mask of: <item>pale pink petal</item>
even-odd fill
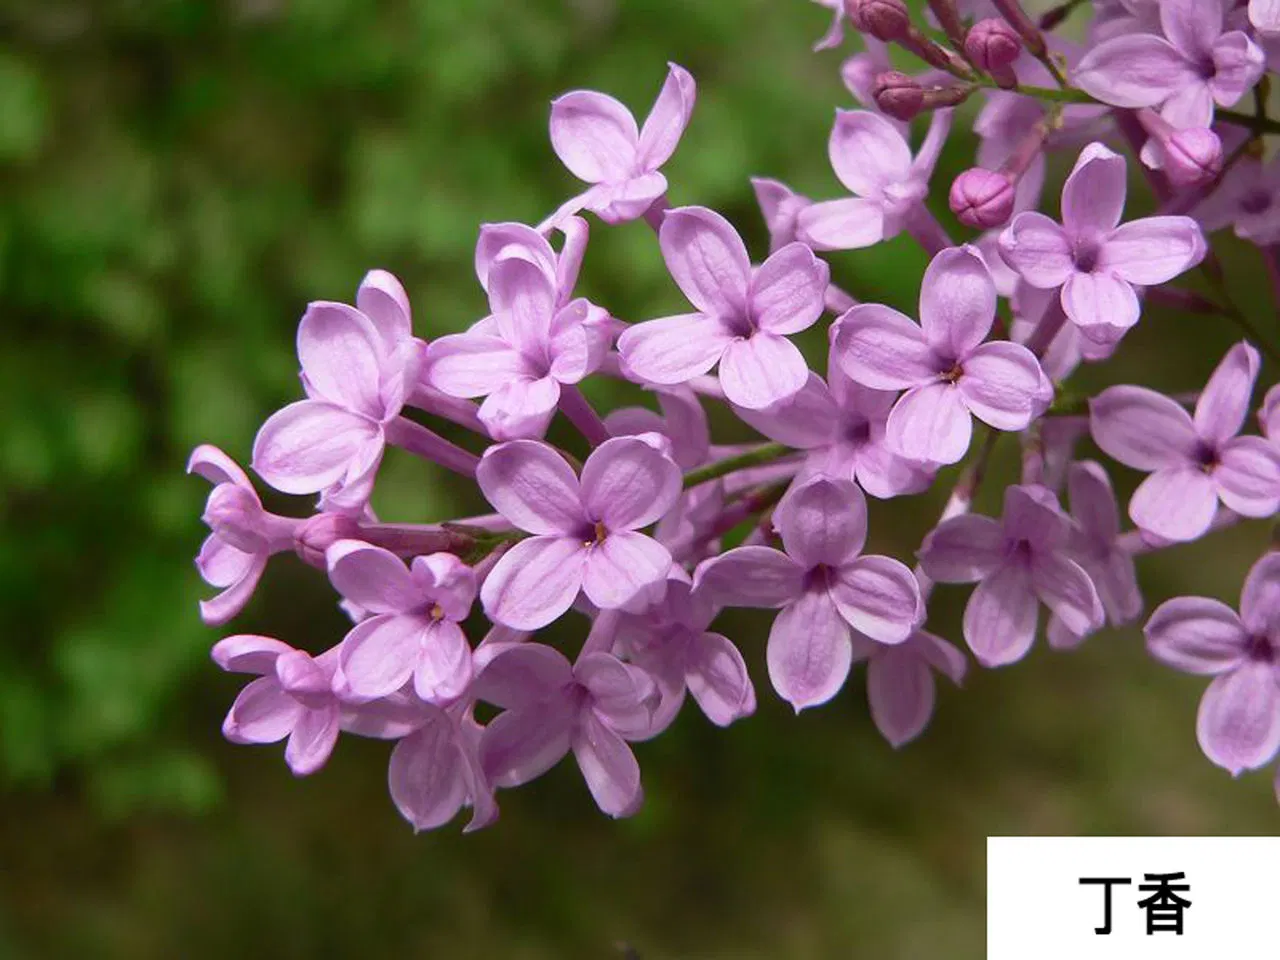
[[[1124,281],[1145,286],[1162,284],[1197,265],[1203,258],[1207,248],[1200,226],[1192,218],[1180,216],[1158,216],[1136,220],[1123,224],[1108,235],[1098,251],[1097,270],[1111,272]]]
[[[900,747],[921,734],[932,714],[935,697],[935,683],[928,665],[914,650],[894,647],[871,659],[868,665],[867,690],[871,716],[877,728],[893,747]]]
[[[1036,634],[1038,602],[1031,588],[1030,571],[1020,564],[1008,564],[984,579],[974,590],[966,606],[963,619],[963,631],[966,642],[981,664],[988,667],[1004,666],[1022,659],[1030,649]]]
[[[1102,559],[1085,565],[1093,580],[1105,611],[1112,624],[1122,625],[1134,622],[1143,611],[1144,603],[1139,585],[1133,555],[1121,549],[1113,549]]]
[[[195,562],[202,579],[211,586],[223,588],[236,584],[244,578],[252,568],[264,559],[257,550],[251,552],[242,550],[223,539],[217,534],[210,534],[204,541]]]
[[[920,303],[920,319],[923,332],[934,351],[950,360],[963,360],[987,337],[994,319],[997,301],[996,289],[987,266],[976,248],[966,246],[945,249],[935,256],[926,270],[921,284]]]
[[[681,384],[710,370],[720,358],[727,346],[734,340],[735,334],[715,318],[701,314],[685,314],[642,322],[629,327],[619,337],[618,348],[629,370],[644,381],[670,385]]]
[[[770,679],[777,693],[798,711],[824,703],[834,697],[846,681],[852,662],[852,649],[848,627],[825,591],[812,591],[806,593],[780,611],[771,628],[766,651],[766,658]]]
[[[582,586],[587,548],[580,539],[572,537],[537,536],[519,542],[502,556],[484,581],[480,595],[485,614],[495,622],[517,630],[536,630],[552,622],[568,610]]]
[[[274,676],[253,680],[238,695],[224,721],[222,729],[224,735],[230,742],[245,744],[263,744],[276,742],[287,737],[305,710],[303,706],[283,691]]]
[[[796,216],[796,238],[817,250],[845,250],[865,248],[880,242],[885,236],[885,221],[883,207],[880,201],[860,198],[848,198],[814,203],[801,209]]]
[[[674,208],[666,213],[659,231],[659,243],[670,274],[690,302],[701,312],[722,317],[744,316],[751,273],[749,256],[741,238],[730,222],[714,211],[701,206]]]
[[[603,522],[609,531],[636,530],[655,522],[671,509],[680,493],[682,476],[679,468],[669,456],[643,440],[632,437],[616,437],[602,443],[585,462],[581,479],[581,497],[588,520]]]
[[[568,753],[576,717],[573,707],[565,697],[554,697],[548,700],[522,708],[504,711],[486,725],[480,744],[480,756],[483,769],[490,782],[496,787],[513,787],[530,781],[548,771]]]
[[[548,445],[530,440],[517,440],[488,448],[477,468],[476,477],[481,491],[498,512],[516,526],[531,533],[543,535],[559,534],[574,535],[581,533],[589,525],[582,510],[579,481],[569,464]]]
[[[560,300],[568,297],[575,288],[589,237],[589,227],[586,220],[577,216],[571,216],[560,222],[557,227],[564,236],[564,240],[560,254],[556,257],[553,271]]]
[[[385,362],[382,340],[376,328],[363,313],[346,304],[327,302],[314,302],[308,306],[297,331],[297,351],[303,374],[313,397],[377,419],[383,414],[379,397],[381,369]]]
[[[1223,107],[1233,106],[1251,89],[1256,85],[1266,69],[1266,54],[1245,32],[1236,30],[1222,35],[1213,44],[1211,52],[1214,69],[1213,76],[1207,81],[1206,86],[1217,104]]]
[[[414,688],[418,697],[427,702],[442,705],[455,701],[466,692],[473,674],[471,649],[458,623],[443,620],[431,623],[422,637],[421,648],[413,676]]]
[[[1001,235],[999,241],[999,252],[1005,262],[1033,287],[1045,289],[1055,288],[1063,284],[1074,273],[1075,267],[1071,241],[1060,225],[1041,213],[1030,211],[1018,214]]]
[[[903,649],[911,649],[926,661],[936,671],[949,678],[954,684],[959,685],[963,682],[967,669],[967,661],[963,653],[952,644],[935,635],[923,630],[917,630]]]
[[[671,62],[665,82],[639,134],[637,161],[642,170],[656,170],[673,154],[688,123],[696,100],[696,83],[690,72]]]
[[[704,633],[690,641],[686,665],[686,681],[690,692],[706,716],[715,724],[723,727],[754,712],[756,705],[755,693],[744,659],[735,645],[724,636],[714,633]]]
[[[829,589],[831,597],[845,621],[857,631],[880,643],[896,644],[906,640],[917,623],[923,619],[924,609],[917,580],[911,570],[899,561],[884,556],[864,556],[846,563],[839,570]]]
[[[797,333],[812,326],[822,314],[824,298],[829,280],[829,268],[825,262],[815,257],[811,249],[802,243],[791,243],[770,255],[751,278],[749,298],[751,316],[758,329],[780,335]]]
[[[1201,82],[1200,78],[1178,49],[1162,37],[1143,33],[1132,33],[1109,39],[1093,48],[1082,58],[1071,75],[1076,85],[1095,98],[1113,106],[1131,108],[1156,106],[1185,85]]]
[[[380,434],[377,424],[367,418],[327,402],[304,400],[289,405],[272,415],[260,429],[255,440],[252,459],[254,469],[268,484],[285,493],[300,494],[318,492],[343,479],[351,462]]]
[[[547,276],[555,278],[557,270],[557,257],[546,237],[526,224],[514,222],[484,223],[480,229],[475,252],[475,270],[482,287],[488,292],[490,272],[499,256],[518,256],[537,264]],[[578,223],[585,223],[579,218],[571,218]],[[563,228],[569,227],[567,221]]]
[[[727,400],[736,405],[749,409],[763,409],[793,397],[803,388],[809,373],[807,363],[797,347],[784,337],[760,330],[745,339],[733,340],[726,347],[720,360],[719,378]]]
[[[829,142],[828,151],[832,167],[841,183],[858,197],[879,198],[886,189],[910,178],[912,159],[911,150],[896,126],[878,113],[860,110],[854,111],[838,110]]]
[[[821,565],[837,567],[859,554],[865,542],[867,531],[867,506],[862,491],[851,482],[818,477],[791,488],[775,510],[774,521],[788,554],[804,567],[810,568]]]
[[[572,736],[572,748],[579,767],[593,797],[601,811],[615,818],[630,816],[637,812],[643,801],[639,766],[630,748],[620,736],[601,721],[591,710],[583,713]]]
[[[734,413],[747,424],[768,438],[797,449],[807,449],[825,446],[831,442],[838,425],[839,411],[825,382],[816,374],[810,373],[804,387],[789,399],[760,410],[735,408]]]
[[[1261,557],[1250,570],[1242,589],[1240,608],[1242,621],[1250,632],[1257,635],[1275,636],[1280,630],[1280,553],[1272,550]]]
[[[519,256],[502,256],[492,265],[489,275],[489,298],[495,322],[503,338],[523,355],[536,355],[540,351],[545,351],[551,334],[551,323],[555,310],[556,291],[554,281],[539,264]]]
[[[226,483],[252,490],[252,485],[248,477],[235,461],[217,447],[203,443],[195,448],[189,458],[186,469],[187,473],[195,473],[215,485]]]
[[[411,574],[426,596],[440,607],[445,619],[461,621],[468,616],[476,594],[477,584],[475,571],[454,554],[442,553],[416,556],[411,563]]]
[[[1244,661],[1249,636],[1237,613],[1221,601],[1200,597],[1178,597],[1161,604],[1152,614],[1144,628],[1148,651],[1157,659],[1169,666],[1187,673],[1201,675],[1216,675],[1234,669]]]
[[[1247,436],[1233,439],[1226,444],[1219,453],[1219,463],[1213,472],[1218,494],[1225,506],[1247,517],[1270,518],[1280,509],[1280,452],[1274,445],[1259,437]]]
[[[610,344],[607,337],[598,336],[598,327],[588,326],[588,317],[595,308],[585,300],[579,299],[573,301],[557,312],[553,320],[551,337],[546,353],[550,361],[549,376],[562,384],[576,384],[598,368]]]
[[[843,315],[833,328],[832,355],[846,375],[855,382],[876,390],[901,390],[934,380],[939,372],[937,359],[919,326],[896,310],[877,304],[859,304]]]
[[[1194,424],[1199,435],[1207,441],[1222,443],[1239,433],[1249,410],[1250,402],[1260,363],[1258,351],[1246,342],[1241,342],[1231,348],[1214,371],[1197,400],[1194,417]]]
[[[1104,452],[1128,466],[1145,471],[1191,462],[1195,456],[1199,443],[1190,415],[1172,399],[1149,389],[1131,386],[1117,386],[1106,389],[1090,401],[1090,427],[1093,439]]]
[[[1104,621],[1104,611],[1094,583],[1084,569],[1074,561],[1057,552],[1043,552],[1034,557],[1031,567],[1032,587],[1039,598],[1072,634],[1085,635],[1100,628]]]
[[[435,340],[429,345],[424,376],[430,385],[451,396],[465,398],[484,396],[494,392],[515,378],[525,378],[534,375],[532,365],[502,337],[473,332],[445,336]]]
[[[328,760],[337,742],[339,731],[339,707],[335,704],[323,708],[303,710],[289,736],[285,752],[285,760],[291,771],[297,776],[306,776],[317,772]]]
[[[974,416],[991,426],[1001,430],[1021,430],[1026,428],[1035,414],[1040,385],[1041,369],[1034,355],[1020,344],[1002,341],[982,344],[963,363],[963,373],[955,384],[965,405]]]
[[[1245,771],[1260,768],[1271,761],[1280,747],[1280,686],[1276,682],[1273,665],[1255,660],[1216,677],[1203,694],[1197,718],[1197,738],[1204,753],[1211,761],[1236,776]]]
[[[391,614],[382,614],[363,620],[348,633],[341,647],[341,670],[350,691],[359,698],[383,697],[396,691],[410,679],[417,664],[424,636],[430,622],[426,617]]]
[[[574,91],[557,98],[552,104],[550,120],[550,136],[554,151],[573,175],[588,183],[621,182],[636,172],[638,133],[634,118],[628,109],[612,97],[592,91]]]
[[[560,399],[560,384],[550,376],[536,379],[515,379],[499,387],[486,398],[477,412],[478,418],[492,438],[499,441],[539,439],[544,436]]]
[[[1120,532],[1120,518],[1113,489],[1106,471],[1095,461],[1074,461],[1069,467],[1067,480],[1071,512],[1086,533],[1107,543],[1113,542]]]
[[[262,674],[273,673],[276,659],[283,654],[292,652],[292,648],[279,640],[267,636],[243,634],[225,638],[217,642],[212,649],[211,657],[221,669],[231,672]]]
[[[1159,21],[1164,35],[1179,49],[1189,55],[1207,52],[1213,41],[1222,33],[1224,24],[1224,0],[1163,0],[1159,4]]]
[[[202,621],[208,625],[221,625],[238,615],[250,601],[266,565],[266,557],[260,555],[253,558],[239,579],[229,585],[220,593],[212,599],[199,601],[199,607]]]
[[[587,597],[600,609],[614,609],[624,606],[639,594],[665,578],[672,564],[670,552],[653,538],[628,530],[609,532],[603,541],[588,548],[582,568],[582,588]]]
[[[1203,535],[1208,529],[1216,512],[1218,497],[1213,479],[1196,465],[1166,467],[1150,474],[1138,487],[1130,501],[1129,516],[1140,529],[1172,541],[1192,541]]]
[[[796,598],[802,589],[804,569],[784,552],[762,546],[745,546],[730,550],[699,565],[695,573],[694,591],[703,591],[718,605],[766,608],[778,607]]]
[[[978,581],[994,571],[1003,560],[1003,537],[1001,525],[993,518],[977,514],[963,514],[944,521],[926,536],[919,553],[922,568],[929,577],[940,582],[963,583]]]
[[[356,540],[339,540],[326,551],[325,557],[331,582],[344,597],[373,614],[409,612],[425,604],[428,597],[412,577],[404,562],[388,550]]]
[[[556,694],[574,681],[572,667],[561,652],[544,644],[518,640],[502,644],[497,654],[487,660],[486,653],[494,647],[483,643],[475,652],[475,666],[478,671],[472,691],[476,698],[506,709],[524,708]]]
[[[584,208],[592,210],[607,224],[617,224],[633,220],[643,215],[667,190],[667,179],[660,173],[655,172],[629,178],[620,182],[594,187],[583,196],[587,199]]]
[[[400,741],[392,752],[388,772],[390,794],[399,812],[417,831],[434,829],[450,822],[467,801],[468,791],[463,769],[464,761],[455,741],[451,720],[439,713],[428,723]]]
[[[384,352],[388,357],[399,344],[412,336],[410,303],[404,287],[394,275],[383,269],[373,269],[366,274],[358,288],[356,302],[357,307],[371,322],[382,338]]]
[[[1126,163],[1124,158],[1099,143],[1091,143],[1083,149],[1064,185],[1062,199],[1062,221],[1067,233],[1077,238],[1091,240],[1116,227],[1123,212],[1126,193]]]
[[[1062,289],[1061,296],[1062,307],[1070,320],[1082,329],[1086,336],[1114,339],[1136,323],[1140,315],[1140,305],[1132,286],[1124,280],[1106,273],[1075,273],[1068,278]]]
[[[939,382],[909,389],[899,400],[888,418],[886,432],[887,443],[893,452],[912,461],[945,464],[958,462],[968,450],[972,434],[972,420],[963,396],[955,384]]]

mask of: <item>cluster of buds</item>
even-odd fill
[[[840,72],[864,108],[838,111],[828,144],[831,167],[848,195],[813,201],[774,179],[753,180],[771,245],[758,264],[729,220],[702,205],[670,206],[663,166],[676,150],[697,99],[694,77],[674,64],[643,124],[612,96],[575,90],[551,105],[550,145],[584,187],[541,223],[482,225],[474,262],[489,309],[465,331],[426,342],[414,335],[409,295],[391,274],[371,270],[351,304],[309,304],[296,336],[305,397],[268,417],[253,443],[252,470],[276,491],[316,498],[308,518],[268,513],[246,472],[217,448],[198,447],[189,468],[211,482],[198,570],[220,593],[200,607],[208,624],[225,624],[246,606],[273,555],[291,552],[326,574],[353,626],[327,650],[306,652],[271,636],[229,635],[212,648],[221,668],[253,675],[223,725],[236,743],[281,742],[294,774],[320,770],[342,733],[394,741],[389,779],[393,802],[417,830],[438,827],[470,807],[472,829],[497,817],[496,791],[529,782],[572,753],[600,810],[626,817],[643,802],[635,745],[667,730],[689,700],[721,727],[753,714],[757,691],[738,644],[712,628],[725,607],[773,610],[764,656],[769,686],[798,712],[830,701],[864,662],[871,719],[895,748],[920,735],[934,710],[936,675],[961,683],[968,658],[928,616],[936,584],[972,584],[958,638],[983,668],[1018,663],[1041,635],[1059,651],[1143,615],[1137,558],[1246,520],[1271,521],[1280,510],[1280,387],[1268,390],[1247,433],[1263,357],[1280,358],[1230,298],[1205,233],[1231,226],[1277,266],[1279,170],[1259,160],[1259,142],[1278,122],[1227,110],[1260,82],[1280,32],[1272,4],[1228,5],[1222,0],[1098,3],[1087,47],[1074,49],[1048,33],[1078,2],[1033,21],[1015,0],[931,0],[935,41],[899,0],[823,0],[835,17],[821,48],[839,44],[845,19],[869,39]],[[1213,599],[1176,597],[1158,606],[1144,628],[1154,657],[1181,670],[1213,675],[1196,728],[1206,756],[1234,774],[1271,763],[1280,745],[1280,554],[1266,553],[1247,578],[1238,612]],[[1122,383],[1082,397],[1075,371],[1113,358],[1134,326],[1161,300],[1224,317],[1245,329],[1199,391],[1173,397]],[[588,212],[607,225],[646,220],[689,311],[628,324],[574,292],[588,259]],[[381,520],[369,506],[388,445],[468,478],[493,512],[422,525]],[[820,252],[866,248],[905,232],[929,253],[915,317],[855,298],[835,284]],[[947,465],[965,463],[940,516],[910,561],[865,553],[872,501],[926,494]],[[977,164],[950,184],[950,205],[964,225],[986,232],[957,243],[925,205],[956,103],[982,95]],[[1020,443],[1023,465],[996,518],[971,510],[993,450],[1003,441]],[[1140,161],[1162,206],[1157,215],[1125,220],[1125,143]],[[589,376],[629,383],[653,403],[600,413],[579,388]],[[1048,150],[1074,155],[1057,220],[1038,211]],[[721,405],[761,439],[732,447],[712,442],[705,404]],[[815,371],[790,338],[821,323],[827,331],[825,365]],[[1107,461],[1145,474],[1122,517]],[[929,70],[917,78],[889,70],[885,43],[916,53]],[[1196,268],[1216,282],[1214,298],[1165,286]],[[546,628],[562,620],[580,624],[574,650],[555,647]],[[566,449],[546,440],[557,416],[581,436]],[[914,150],[906,120],[928,111],[928,132]],[[452,442],[431,427],[444,421],[472,440]],[[1087,438],[1104,456],[1077,456]]]

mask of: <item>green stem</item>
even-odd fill
[[[689,489],[701,484],[744,469],[769,463],[795,452],[792,448],[780,443],[767,443],[742,454],[711,463],[690,472],[684,476],[684,488]]]
[[[1257,117],[1234,111],[1219,109],[1215,113],[1216,118],[1247,128],[1258,134],[1266,133],[1275,134],[1280,134],[1280,120],[1264,116]]]

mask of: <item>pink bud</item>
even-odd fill
[[[347,539],[361,539],[361,531],[356,521],[348,516],[331,512],[317,514],[303,522],[296,531],[294,544],[296,553],[305,563],[323,570],[327,567],[325,556],[327,549],[338,540]]]
[[[965,54],[976,67],[991,75],[1000,86],[1013,86],[1017,83],[1012,67],[1022,52],[1023,44],[1016,31],[1002,19],[988,18],[978,22],[967,32],[964,43]]]
[[[1223,164],[1222,145],[1218,136],[1209,128],[1191,128],[1174,132],[1165,143],[1165,170],[1171,182],[1177,186],[1197,186],[1209,182],[1219,174]]]
[[[921,85],[909,75],[895,71],[887,71],[877,76],[872,89],[873,96],[877,105],[882,112],[889,116],[902,121],[909,121],[919,113],[924,104],[924,91]]]
[[[903,0],[844,0],[844,9],[851,22],[860,31],[868,34],[884,42],[893,42],[903,37],[909,32],[911,24],[908,10]]]
[[[1012,214],[1015,200],[1014,184],[1007,176],[1001,173],[977,167],[962,172],[954,181],[949,192],[949,205],[960,221],[968,226],[980,229],[990,229],[1004,224]]]

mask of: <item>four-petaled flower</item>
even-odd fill
[[[1268,517],[1280,510],[1280,451],[1261,437],[1237,436],[1245,420],[1259,365],[1258,352],[1244,341],[1233,347],[1216,368],[1196,403],[1194,417],[1170,397],[1139,386],[1117,386],[1106,389],[1090,401],[1090,422],[1093,439],[1108,455],[1132,468],[1150,472],[1129,501],[1129,517],[1143,530],[1170,541],[1194,540],[1206,532],[1213,520],[1219,502],[1243,516]]]
[[[630,372],[643,381],[666,385],[683,383],[710,370],[718,361],[720,383],[728,400],[742,407],[760,409],[795,394],[803,387],[809,370],[801,352],[785,337],[811,327],[821,315],[830,270],[803,243],[791,243],[773,253],[754,272],[745,245],[733,226],[720,215],[704,207],[684,207],[668,211],[659,230],[659,243],[673,279],[698,312],[647,321],[626,329],[618,340],[618,348]]]
[[[867,661],[867,695],[871,716],[878,730],[893,747],[899,748],[919,736],[932,716],[936,695],[935,672],[945,676],[958,686],[963,680],[968,666],[963,653],[943,639],[922,629],[915,629],[903,643],[890,645],[877,642],[854,632],[854,661]]]

